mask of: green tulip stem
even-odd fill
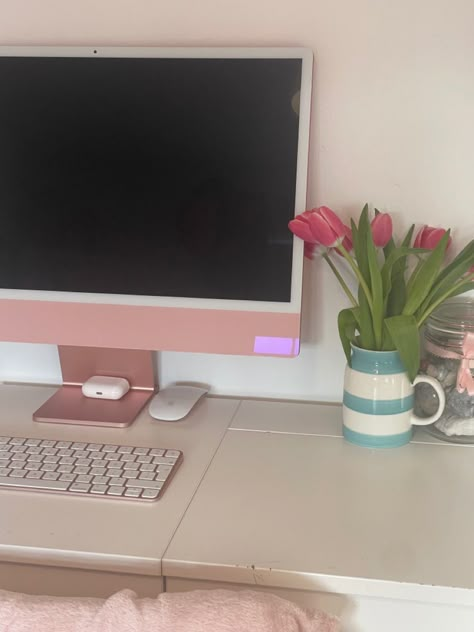
[[[359,306],[355,298],[344,280],[334,264],[331,260],[327,252],[322,255],[326,261],[335,275],[354,308],[355,307]]]
[[[434,310],[448,298],[454,294],[456,294],[457,290],[461,289],[464,284],[468,284],[474,281],[474,274],[470,274],[470,275],[461,279],[458,283],[453,286],[432,304],[425,311],[417,322],[418,328],[422,325]]]
[[[371,293],[364,278],[355,262],[351,256],[345,248],[342,243],[337,247],[341,253],[351,267],[361,286],[364,292],[368,302],[370,310],[373,315],[373,302]]]

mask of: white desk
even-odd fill
[[[161,562],[163,554],[211,459],[238,405],[238,401],[229,399],[205,399],[200,403],[192,417],[175,424],[153,421],[145,410],[131,427],[124,429],[113,429],[39,423],[31,421],[32,412],[55,390],[42,387],[0,386],[0,434],[134,445],[175,448],[184,451],[184,460],[161,500],[155,503],[135,503],[6,490],[0,490],[0,564],[0,588],[30,592],[83,595],[95,592],[101,596],[128,585],[143,594],[155,595],[162,590],[162,575]]]
[[[346,632],[398,631],[471,632],[474,628],[474,551],[470,544],[474,528],[474,507],[470,500],[474,470],[474,453],[471,448],[438,442],[421,431],[410,445],[386,452],[353,447],[342,439],[339,406],[206,398],[189,418],[176,424],[154,423],[145,412],[129,430],[114,430],[31,423],[31,411],[48,395],[45,388],[1,387],[0,392],[0,433],[82,439],[86,431],[88,440],[180,448],[186,460],[161,501],[149,505],[6,491],[0,494],[0,588],[59,594],[106,594],[127,585],[148,596],[161,590],[164,576],[167,591],[218,586],[263,588],[306,604],[314,604],[343,616]]]
[[[342,440],[340,407],[249,401],[243,402],[163,559],[163,573],[168,577],[166,590],[182,590],[225,582],[271,588],[274,592],[307,604],[318,605],[343,616],[347,631],[466,631],[474,630],[474,505],[471,501],[474,477],[474,453],[470,447],[437,442],[421,431],[412,444],[395,450],[379,451],[355,447]]]

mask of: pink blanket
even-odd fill
[[[0,590],[0,632],[335,632],[339,629],[336,619],[319,611],[307,611],[288,601],[270,594],[251,591],[203,590],[178,593],[162,593],[155,599],[149,598],[139,599],[132,590],[122,590],[105,600],[92,598],[65,598],[27,595]]]

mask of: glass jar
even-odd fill
[[[421,363],[420,372],[435,378],[441,383],[446,395],[446,405],[441,418],[434,424],[425,428],[440,439],[461,443],[474,443],[474,298],[455,298],[445,302],[430,316],[425,325],[423,344],[423,358]],[[415,396],[415,412],[421,416],[428,416],[437,410],[438,398],[435,392],[429,385],[421,384],[416,387]]]

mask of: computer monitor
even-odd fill
[[[299,351],[303,245],[287,231],[288,220],[305,208],[312,66],[312,52],[301,48],[184,48],[0,47],[0,57],[0,294],[0,340],[59,344],[62,362],[71,357],[68,383],[79,383],[100,361],[83,362],[84,370],[77,372],[84,349],[105,349],[113,364],[103,374],[123,373],[116,350],[130,350],[129,355],[157,350],[294,357]]]

